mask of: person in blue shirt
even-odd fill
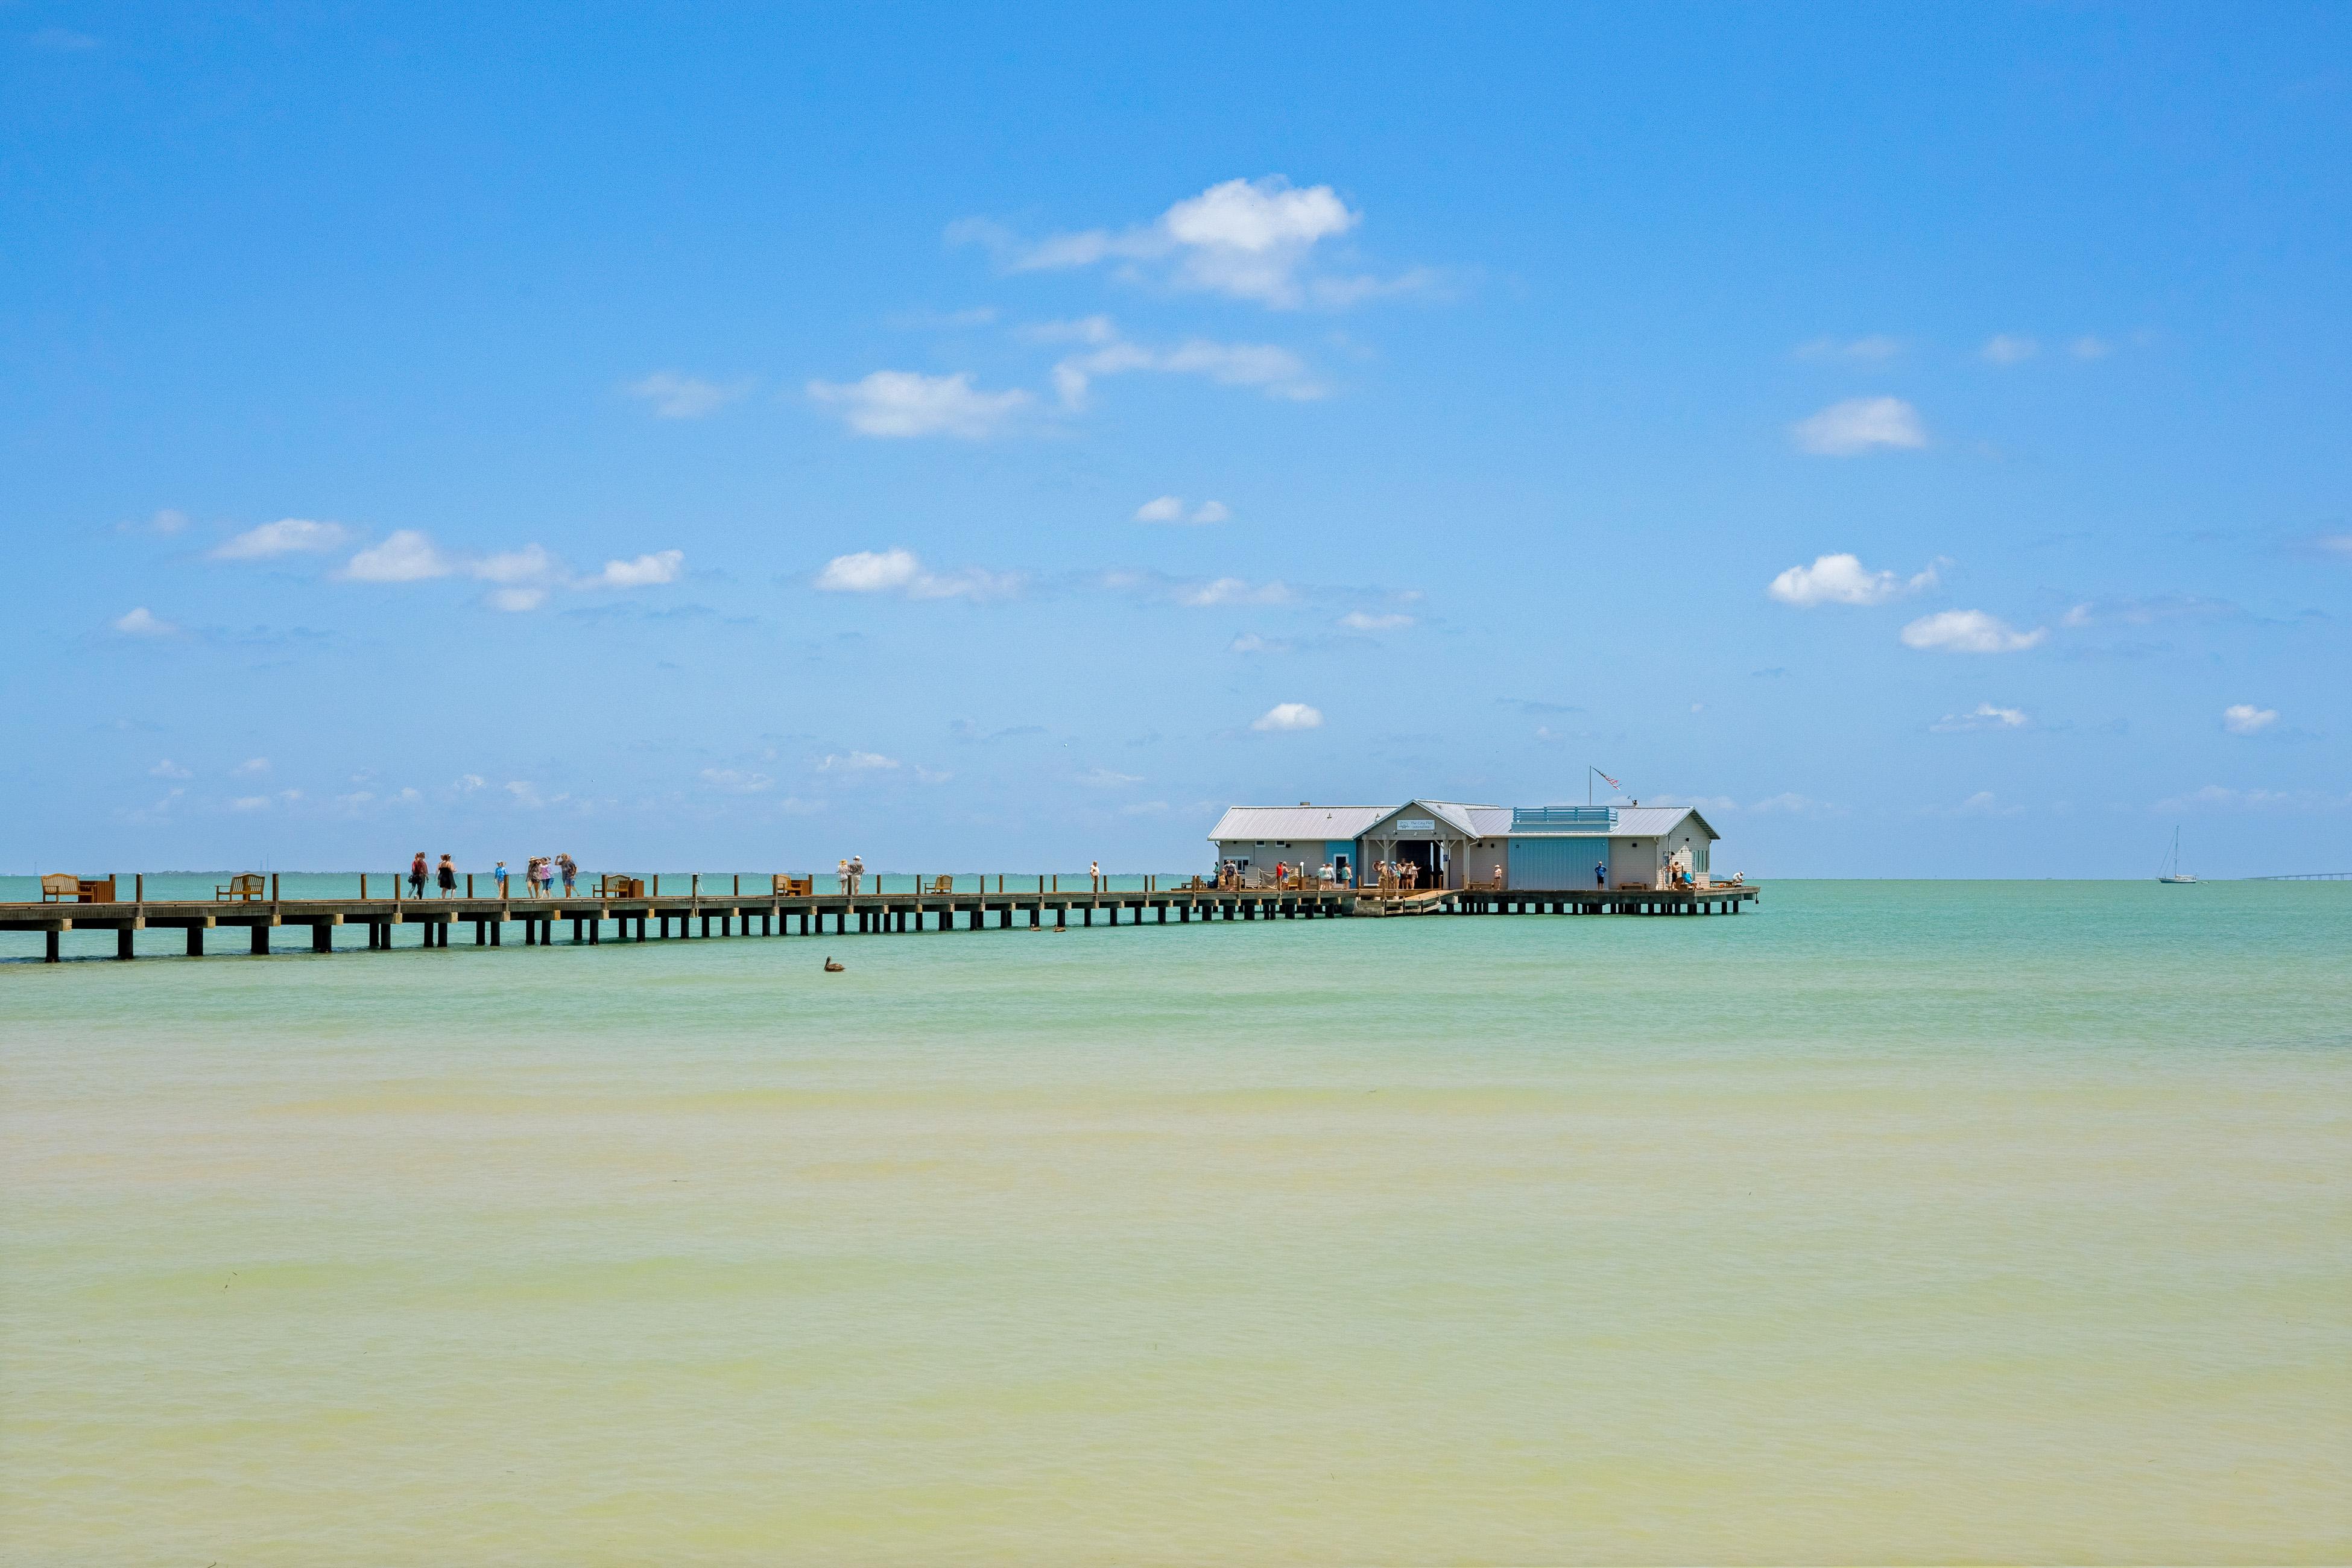
[[[499,860],[496,865],[492,875],[497,887],[498,896],[502,901],[507,898],[509,876],[507,866],[503,860]]]
[[[1606,873],[1605,863],[1597,861],[1594,869],[1596,889],[1605,890],[1606,885]]]

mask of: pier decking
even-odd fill
[[[352,899],[0,904],[0,931],[46,932],[45,959],[59,962],[61,936],[71,931],[113,931],[118,959],[134,958],[134,933],[142,930],[182,930],[188,957],[205,956],[208,932],[242,931],[252,955],[289,951],[274,945],[274,931],[307,927],[307,942],[294,952],[332,952],[336,927],[365,926],[368,951],[391,950],[404,927],[417,930],[416,948],[446,948],[456,929],[469,926],[471,946],[503,947],[508,927],[520,926],[522,946],[552,945],[566,924],[571,943],[743,936],[892,934],[1096,925],[1110,926],[1413,914],[1735,914],[1759,894],[1751,886],[1691,890],[1428,891],[1397,897],[1333,886],[1258,889],[1193,888],[1067,891],[1025,888],[1005,876],[995,891],[776,894],[690,892],[644,897]]]

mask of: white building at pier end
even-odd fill
[[[1271,873],[1278,863],[1316,870],[1328,864],[1351,879],[1365,880],[1380,862],[1415,865],[1420,887],[1464,889],[1474,886],[1537,891],[1666,887],[1676,866],[1701,887],[1711,884],[1711,850],[1720,837],[1695,807],[1676,805],[1514,807],[1417,799],[1394,806],[1229,806],[1209,836],[1220,864],[1232,863],[1247,873]]]

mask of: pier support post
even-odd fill
[[[601,945],[601,934],[602,918],[588,921],[588,939],[591,945]]]
[[[331,951],[331,927],[324,923],[313,923],[311,928],[312,950],[313,953],[325,953]],[[121,956],[129,956],[127,951]]]
[[[134,931],[127,925],[118,929],[116,959],[120,961],[129,961],[134,957]]]
[[[250,927],[250,952],[254,955],[267,955],[269,951],[268,934],[270,930],[266,924],[257,923]]]
[[[502,936],[504,921],[502,918],[490,922],[490,947],[497,948],[502,946]]]
[[[61,962],[60,945],[61,934],[56,928],[45,931],[44,963],[54,963]]]

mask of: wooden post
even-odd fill
[[[134,901],[143,904],[143,873],[134,874]]]
[[[692,874],[690,878],[690,884],[689,894],[690,898],[698,899],[698,874]]]
[[[279,899],[279,880],[278,874],[273,873],[270,879],[271,887],[271,900],[274,905]]]
[[[656,872],[651,879],[651,888],[650,896],[658,897],[659,893],[659,877]]]
[[[740,897],[740,874],[733,874],[733,896]]]
[[[467,898],[470,900],[475,897],[474,879],[474,874],[468,873],[466,879]]]

